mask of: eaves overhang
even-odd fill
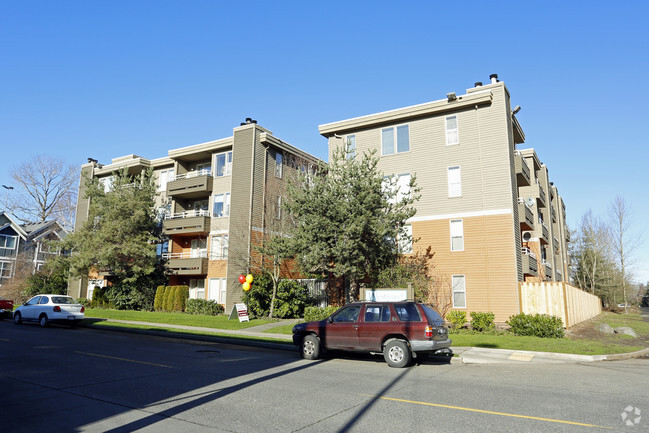
[[[291,153],[299,156],[307,160],[317,163],[322,162],[320,159],[304,151],[281,140],[266,132],[262,132],[260,135],[260,140],[261,144],[268,144]]]
[[[492,91],[484,91],[478,93],[459,96],[454,100],[450,100],[445,99],[388,111],[326,124],[319,125],[319,133],[325,137],[329,138],[335,134],[373,127],[377,127],[388,124],[406,121],[418,118],[434,116],[441,113],[454,111],[482,105],[491,104],[493,97]]]
[[[512,115],[514,138],[515,145],[516,144],[521,144],[525,142],[525,135],[521,126],[519,122],[516,117]]]
[[[208,142],[172,150],[168,150],[168,157],[174,160],[189,162],[198,161],[209,159],[212,157],[213,152],[231,147],[233,143],[233,137],[229,137],[222,139]]]

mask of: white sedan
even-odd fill
[[[13,314],[13,320],[15,324],[20,324],[24,321],[31,321],[38,322],[42,328],[53,322],[64,322],[75,327],[84,317],[85,307],[77,303],[72,297],[64,295],[46,294],[40,294],[32,298],[15,310]]]

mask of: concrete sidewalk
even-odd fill
[[[477,364],[496,363],[500,364],[535,363],[585,363],[618,360],[634,358],[649,357],[649,348],[636,352],[607,355],[583,355],[556,353],[473,347],[461,347],[451,346],[452,350],[458,356],[453,358],[452,363]],[[196,340],[204,339],[253,346],[295,350],[292,344],[292,335],[266,332],[277,326],[297,323],[299,320],[283,320],[238,330],[231,330],[147,322],[106,319],[97,319],[97,320],[115,323],[133,324],[161,329],[176,329],[195,332],[203,335],[183,334],[177,333],[173,336]],[[140,333],[152,335],[170,336],[169,332],[128,328],[109,328],[101,326],[85,325],[88,327],[98,329]],[[276,342],[255,340],[255,338],[261,338],[279,340]]]

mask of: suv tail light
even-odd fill
[[[430,326],[426,326],[425,331],[425,335],[427,338],[431,338],[433,335],[433,328]]]
[[[61,310],[60,306],[54,306],[53,309],[54,312],[61,312]]]

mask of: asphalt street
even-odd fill
[[[86,329],[71,329],[53,326],[43,329],[35,325],[15,325],[6,320],[0,322],[0,407],[3,415],[2,432],[128,432],[135,431],[158,432],[432,432],[515,432],[647,431],[649,424],[649,359],[579,363],[470,364],[429,362],[404,369],[390,369],[381,357],[345,355],[314,361],[300,360],[297,352]]]

